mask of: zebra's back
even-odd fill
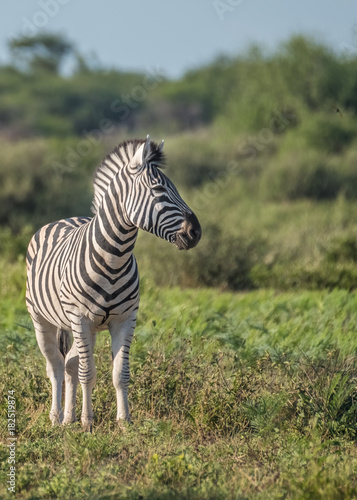
[[[32,316],[40,315],[52,324],[62,328],[70,328],[70,323],[64,312],[60,298],[62,278],[69,258],[78,229],[89,223],[91,219],[90,217],[76,217],[53,222],[48,224],[37,231],[32,238],[29,244],[26,260],[27,270],[27,280],[26,299],[28,310]]]

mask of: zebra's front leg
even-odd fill
[[[85,431],[92,432],[92,427],[94,416],[92,405],[92,390],[96,382],[96,370],[93,353],[96,337],[95,331],[90,322],[86,318],[82,318],[78,323],[72,323],[73,336],[78,354],[78,378],[81,385],[83,398],[81,419],[82,425]]]
[[[64,360],[57,343],[57,328],[42,318],[36,318],[33,318],[33,320],[38,344],[41,351],[46,360],[46,372],[51,382],[52,388],[52,402],[50,414],[52,425],[61,424],[63,417],[63,413],[61,404],[62,394],[62,387],[64,376]]]
[[[117,422],[126,421],[131,422],[128,400],[128,388],[130,376],[129,369],[129,351],[136,323],[136,316],[137,310],[135,310],[130,317],[123,323],[110,322],[108,325],[112,341],[113,369],[113,383],[116,390],[117,402]]]
[[[76,421],[76,395],[77,391],[78,379],[79,357],[76,342],[73,342],[72,346],[66,357],[65,362],[65,401],[64,418],[63,423],[68,424]]]

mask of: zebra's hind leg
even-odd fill
[[[92,390],[96,382],[96,370],[93,353],[96,337],[95,331],[90,321],[85,318],[77,319],[77,318],[72,321],[72,331],[78,354],[78,378],[81,385],[83,397],[81,421],[84,430],[92,432],[92,425],[94,420],[94,416],[91,397],[92,397]]]
[[[128,397],[128,388],[130,376],[129,369],[129,351],[136,323],[136,318],[137,308],[128,319],[122,323],[113,322],[109,323],[109,329],[112,341],[113,369],[113,383],[116,390],[117,400],[117,416],[116,418],[119,424],[123,421],[131,422],[131,418],[129,410]]]
[[[62,388],[64,377],[64,359],[59,349],[57,341],[57,328],[42,318],[37,317],[33,319],[38,344],[41,351],[46,360],[46,372],[52,384],[52,404],[50,414],[50,418],[53,425],[60,424],[63,419],[63,414],[61,402],[62,396]]]
[[[79,357],[76,342],[73,342],[72,346],[65,359],[65,400],[64,419],[63,423],[68,424],[76,421],[76,397],[78,382],[78,377]]]

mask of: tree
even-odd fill
[[[37,72],[38,71],[44,71],[54,73],[58,73],[65,57],[74,53],[74,47],[66,38],[61,35],[42,33],[30,38],[23,36],[10,41],[9,46],[14,63],[20,70]]]

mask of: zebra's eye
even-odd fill
[[[166,192],[166,188],[162,185],[161,185],[157,184],[159,185],[153,186],[152,190],[156,193],[158,194],[162,194],[162,193]]]

